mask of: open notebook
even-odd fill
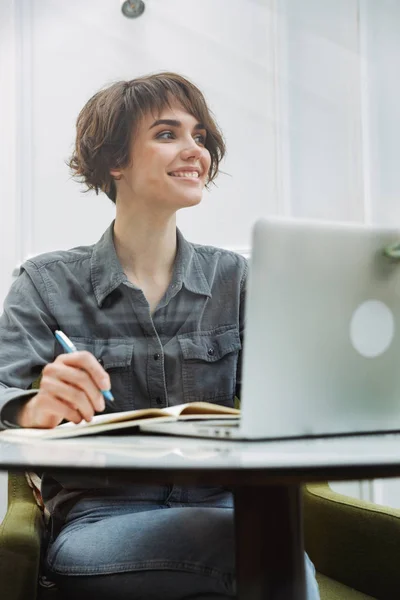
[[[80,424],[66,423],[51,429],[34,429],[29,428],[9,429],[0,433],[1,438],[5,437],[11,440],[44,439],[58,439],[99,434],[103,434],[120,429],[136,428],[144,422],[173,422],[185,420],[230,419],[239,420],[240,411],[236,409],[205,402],[193,402],[159,409],[155,408],[141,409],[94,416],[91,422],[82,421]]]

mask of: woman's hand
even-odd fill
[[[17,424],[23,427],[44,428],[52,428],[58,425],[64,419],[78,424],[83,419],[89,422],[96,412],[102,412],[105,407],[104,397],[99,390],[110,390],[110,377],[93,355],[87,351],[78,351],[73,353],[59,355],[53,362],[46,365],[43,369],[39,392],[22,406],[17,415]]]

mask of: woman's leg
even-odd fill
[[[99,600],[160,600],[185,600],[192,597],[215,599],[234,597],[233,556],[233,522],[231,509],[209,508],[169,508],[115,516],[85,524],[74,524],[64,529],[49,549],[47,559],[50,575],[67,599],[95,597]]]
[[[163,504],[138,505],[126,499],[117,498],[82,501],[72,510],[65,527],[49,548],[47,560],[52,578],[56,581],[65,598],[77,599],[95,597],[99,600],[160,600],[220,600],[235,597],[234,564],[234,538],[233,509],[221,507],[230,505],[222,496],[199,500],[199,492],[191,493],[173,488]],[[312,563],[306,558],[307,600],[319,600],[319,594]]]

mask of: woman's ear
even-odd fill
[[[111,175],[114,179],[119,180],[121,177],[121,170],[119,169],[111,169],[110,172]]]

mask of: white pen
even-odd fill
[[[76,352],[78,350],[75,346],[67,336],[60,330],[55,330],[55,336],[56,338],[62,346],[64,350],[68,353]],[[105,399],[113,403],[114,398],[110,390],[100,390]]]

